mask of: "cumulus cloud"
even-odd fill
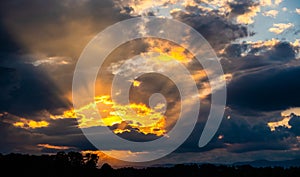
[[[300,9],[296,8],[295,12],[300,15]]]
[[[282,11],[286,12],[288,10],[287,7],[283,7],[282,10]]]
[[[277,24],[273,24],[273,27],[269,28],[269,31],[276,34],[280,34],[287,30],[288,29],[294,27],[294,24],[290,23],[285,23],[287,24],[283,23],[279,23]]]
[[[253,19],[261,10],[259,5],[257,4],[254,5],[249,7],[248,6],[248,11],[247,11],[244,13],[240,15],[238,15],[236,19],[238,23],[245,24],[250,24],[254,23],[254,19]]]
[[[262,15],[271,17],[275,18],[278,14],[279,12],[276,10],[270,10],[262,13],[264,14]]]
[[[260,3],[262,6],[276,6],[280,5],[283,1],[284,0],[261,0]]]

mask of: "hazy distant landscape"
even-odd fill
[[[36,176],[51,177],[55,176],[58,177],[97,177],[101,176],[110,177],[151,177],[155,176],[159,177],[174,176],[197,177],[263,177],[267,176],[278,177],[289,177],[287,176],[295,177],[300,173],[300,169],[299,165],[291,165],[287,167],[280,166],[278,162],[273,164],[275,165],[267,166],[268,163],[260,163],[265,167],[254,167],[255,165],[238,164],[232,165],[194,164],[183,164],[169,165],[169,167],[154,167],[136,168],[130,167],[113,169],[110,165],[106,163],[99,167],[97,167],[98,156],[91,154],[87,154],[83,155],[77,152],[60,152],[55,155],[45,155],[37,156],[21,154],[16,154],[0,155],[1,172],[10,176]],[[287,165],[283,161],[281,165]]]

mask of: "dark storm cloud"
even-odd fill
[[[5,27],[4,24],[0,23],[0,49],[1,47],[0,54],[0,58],[1,56],[0,62],[0,64],[2,60],[2,56],[3,56],[7,53],[14,52],[18,52],[20,49],[21,48],[15,40],[13,40],[13,38],[11,34],[9,32]]]
[[[283,110],[290,107],[299,106],[297,99],[298,95],[298,90],[300,86],[296,81],[299,73],[299,67],[295,59],[297,54],[297,48],[286,42],[278,42],[278,43],[270,47],[262,45],[259,47],[255,47],[251,44],[232,44],[227,46],[223,55],[224,59],[222,63],[225,72],[233,73],[234,76],[232,81],[228,84],[228,97],[227,102],[230,107],[237,110],[240,109],[244,110],[265,111],[270,111]],[[242,57],[242,53],[247,54]]]
[[[224,145],[228,152],[241,153],[252,151],[271,150],[289,150],[299,146],[297,139],[297,131],[298,119],[292,118],[289,123],[293,125],[291,129],[284,127],[279,127],[273,132],[266,124],[271,120],[280,118],[280,112],[288,108],[300,106],[297,99],[300,95],[298,93],[300,86],[297,82],[297,77],[300,73],[300,68],[295,60],[297,53],[297,48],[286,42],[279,42],[273,46],[266,46],[262,45],[258,47],[254,47],[250,44],[245,43],[239,44],[229,44],[225,49],[222,62],[225,72],[233,73],[233,79],[227,87],[228,94],[227,97],[227,104],[231,109],[230,111],[226,110],[225,115],[230,115],[232,118],[228,120],[224,119],[218,133],[224,136],[221,140],[210,142],[213,144]]]
[[[113,9],[114,3],[109,0],[102,1],[92,0],[85,1],[69,0],[59,1],[61,0],[45,1],[32,0],[26,1],[17,0],[15,1],[0,1],[0,32],[1,36],[0,47],[1,45],[0,59],[1,73],[0,80],[1,84],[0,89],[1,93],[0,102],[0,110],[9,112],[19,115],[29,115],[41,110],[46,110],[53,112],[65,109],[69,109],[71,105],[65,96],[71,92],[72,76],[76,61],[83,48],[92,37],[109,25],[126,18],[130,16],[119,14],[117,9]],[[58,66],[46,63],[36,66],[29,64],[35,61],[40,61],[46,58],[51,60],[51,57],[66,57],[70,58],[68,65]],[[4,67],[12,70],[3,69]]]
[[[101,1],[95,0],[82,1],[78,0],[56,0],[46,1],[30,0],[26,1],[18,0],[13,1],[1,1],[1,23],[5,28],[20,45],[31,52],[40,52],[49,55],[53,55],[77,57],[91,38],[99,32],[109,25],[129,17],[126,15],[120,15],[117,9],[113,9],[114,5],[112,1],[108,0]]]
[[[18,129],[14,127],[10,124],[2,121],[3,117],[1,117],[0,128],[0,132],[2,137],[0,140],[0,145],[1,143],[0,149],[1,153],[9,153],[14,151],[18,151],[18,150],[27,152],[26,148],[28,145],[29,140],[32,135],[28,132],[27,131],[22,129]],[[41,138],[39,137],[34,137],[37,138]]]
[[[252,56],[258,56],[263,60],[268,60],[281,61],[285,62],[296,58],[296,54],[298,51],[297,47],[293,46],[289,43],[287,42],[281,41],[276,44],[275,45],[270,47],[272,49],[266,49],[269,47],[267,46],[262,45],[258,47],[253,47],[253,44],[242,43],[240,44],[228,44],[225,48],[224,53],[221,55],[231,60],[241,60],[243,59],[242,54],[245,52],[247,57]]]
[[[228,85],[228,104],[232,107],[242,109],[253,109],[258,111],[269,110],[267,111],[278,110],[283,110],[292,107],[296,107],[300,106],[299,100],[298,99],[300,95],[299,94],[300,85],[297,81],[300,73],[300,67],[291,67],[287,68],[279,66],[261,71],[247,74],[239,77],[233,81]]]
[[[280,42],[279,44],[275,45],[273,50],[271,51],[269,59],[270,58],[271,60],[282,61],[288,61],[294,59],[295,59],[296,55],[296,51],[289,43],[285,42]]]
[[[49,126],[47,127],[32,129],[26,129],[13,126],[13,122],[17,121],[18,117],[14,116],[10,114],[5,114],[0,117],[0,132],[2,137],[4,137],[0,139],[0,149],[1,153],[21,152],[36,153],[47,152],[52,151],[41,148],[37,145],[42,144],[48,144],[56,146],[62,146],[71,147],[70,151],[71,150],[95,150],[94,146],[88,141],[77,126],[76,119],[67,119],[49,120]]]
[[[62,119],[50,120],[48,121],[50,125],[49,127],[46,127],[38,129],[37,130],[36,132],[44,134],[48,136],[51,136],[56,135],[54,136],[67,135],[74,134],[74,135],[78,134],[82,134],[81,130],[78,127],[77,119],[70,118],[68,119]]]
[[[184,144],[179,147],[176,151],[177,153],[194,152],[204,152],[209,151],[215,149],[225,148],[228,152],[237,153],[249,152],[253,151],[266,150],[287,150],[291,149],[293,144],[297,144],[295,134],[289,129],[281,127],[282,128],[276,129],[279,131],[271,131],[267,124],[262,121],[256,124],[250,123],[246,120],[237,115],[237,117],[234,117],[229,120],[224,119],[218,131],[215,136],[208,145],[203,148],[199,148],[197,145],[204,125],[203,123],[198,123],[191,136],[186,140]],[[259,119],[259,117],[254,117],[253,115],[252,119]]]
[[[230,21],[223,17],[218,16],[212,13],[210,13],[203,15],[198,15],[194,14],[186,13],[180,11],[172,14],[174,18],[183,22],[189,25],[198,31],[210,44],[215,50],[219,50],[224,48],[226,44],[227,44],[236,39],[244,37],[248,35],[247,28],[244,26],[237,24],[235,24],[231,21]]]
[[[0,97],[1,103],[9,101],[12,97],[13,92],[18,89],[19,85],[19,77],[15,69],[0,67],[0,86],[1,84],[0,91]],[[4,107],[3,109],[0,105],[0,111],[3,111]]]
[[[290,131],[296,135],[296,136],[300,136],[300,116],[297,116],[293,114],[292,116],[291,114],[292,117],[289,122],[289,124],[291,127]]]
[[[231,9],[231,13],[238,15],[244,14],[251,11],[250,7],[257,6],[260,4],[252,0],[236,0],[232,2],[229,2],[229,5]]]
[[[201,148],[198,147],[198,143],[202,132],[204,127],[204,123],[199,123],[201,122],[197,123],[193,131],[186,141],[174,152],[178,153],[195,152],[202,152],[209,151],[215,149],[221,148],[225,148],[225,146],[222,142],[218,141],[218,132],[213,138],[210,143],[208,143],[205,147]]]
[[[263,69],[267,66],[282,64],[295,60],[298,49],[294,47],[289,43],[285,42],[279,42],[273,46],[269,49],[265,46],[255,47],[251,44],[241,43],[243,44],[233,44],[227,45],[221,57],[224,57],[224,60],[221,61],[225,72],[231,72],[244,71],[251,69]],[[243,57],[242,54],[247,54]]]
[[[35,112],[43,110],[47,110],[53,113],[56,109],[63,108],[69,108],[71,104],[62,96],[60,91],[57,87],[52,81],[45,73],[44,71],[29,64],[17,63],[10,62],[10,65],[14,67],[13,69],[1,68],[2,75],[0,77],[1,86],[0,88],[1,92],[4,96],[0,97],[0,110],[12,113],[20,116],[31,115]],[[11,60],[15,60],[12,57]]]
[[[292,144],[296,137],[287,129],[279,131],[271,131],[267,124],[262,121],[262,119],[260,123],[252,124],[245,120],[239,117],[234,117],[229,120],[224,120],[221,127],[219,131],[224,137],[221,141],[226,144],[228,151],[232,152],[236,152],[238,153],[251,151],[266,150],[285,150],[290,149]],[[258,117],[253,117],[254,119]]]

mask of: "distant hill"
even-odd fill
[[[296,167],[300,167],[300,159],[296,159],[292,160],[278,161],[258,160],[254,161],[238,162],[231,164],[212,163],[210,164],[214,165],[219,166],[225,165],[232,166],[242,166],[249,165],[253,167],[259,168],[264,167],[281,167],[285,168]],[[152,167],[163,167],[168,168],[173,167],[177,164],[156,164],[151,166]],[[208,163],[182,163],[185,165],[191,165],[195,164],[200,165],[204,165]]]
[[[293,159],[295,160],[278,161],[259,160],[247,162],[238,162],[233,164],[234,166],[249,165],[253,166],[254,167],[282,167],[286,168],[293,167],[300,167],[300,159]]]

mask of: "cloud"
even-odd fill
[[[146,135],[151,134],[159,136],[166,134],[166,122],[164,114],[154,107],[153,109],[142,103],[132,103],[125,105],[119,104],[112,101],[110,96],[106,95],[102,96],[95,97],[95,103],[91,103],[84,106],[78,109],[67,110],[61,115],[49,115],[54,120],[62,120],[77,117],[78,123],[79,121],[78,128],[88,128],[98,126],[110,126],[114,133],[125,133],[133,131],[139,132]],[[102,118],[96,116],[88,117],[93,114],[88,113],[94,111],[98,105],[98,107]]]
[[[288,10],[287,7],[283,7],[282,10],[282,11],[286,12]]]
[[[299,140],[300,132],[300,127],[299,129],[300,123],[300,117],[293,114],[292,113],[291,118],[289,122],[290,127],[291,125],[290,131],[295,134],[296,137],[297,135],[297,140]],[[300,143],[298,144],[299,146],[300,148]]]
[[[263,59],[268,58],[279,57],[279,55],[283,61],[284,59],[285,61],[285,57],[289,57],[286,60],[292,59],[299,53],[299,40],[297,39],[293,42],[281,41],[277,39],[271,38],[273,39],[263,41],[259,40],[260,41],[245,41],[241,43],[230,44],[225,47],[220,53],[222,56],[233,58],[241,57],[245,57],[253,55],[255,56],[259,56]]]
[[[283,117],[290,116],[292,114],[299,116],[300,116],[300,108],[298,107],[293,107],[291,108],[290,108],[281,112],[281,116]]]
[[[54,56],[56,57],[47,57],[43,59],[44,58],[39,58],[39,59],[30,63],[31,64],[36,67],[42,65],[42,64],[57,65],[65,65],[70,64],[70,58],[66,57]]]
[[[300,15],[300,9],[296,8],[295,12]]]
[[[133,16],[146,15],[150,14],[154,14],[157,16],[170,16],[169,12],[176,8],[180,7],[182,3],[182,1],[176,0],[171,0],[151,1],[147,1],[137,0],[139,1],[131,0],[114,0],[115,6],[119,8],[121,11],[121,13],[127,13]]]
[[[250,74],[256,72],[262,71],[280,63],[282,64],[294,61],[297,57],[299,50],[297,46],[297,42],[284,42],[277,39],[271,39],[273,40],[250,42],[252,41],[248,41],[240,43],[230,44],[225,47],[220,53],[220,57],[222,57],[221,61],[223,66],[224,71],[227,72],[232,73],[233,77],[234,78],[241,74],[244,75]]]
[[[281,120],[276,122],[269,122],[268,125],[270,127],[271,131],[275,131],[277,127],[282,127],[291,128],[290,124],[289,126],[289,122],[291,118],[292,117],[285,117]]]
[[[238,15],[236,19],[238,23],[243,24],[250,24],[254,23],[254,20],[253,19],[260,11],[261,10],[259,5],[257,4],[249,7],[248,6],[248,11],[240,15]]]
[[[16,127],[24,128],[27,129],[27,128],[29,129],[33,129],[45,127],[49,126],[49,123],[46,121],[40,121],[28,120],[24,118],[21,118],[19,121],[14,123],[13,125]]]
[[[24,116],[29,115],[42,110],[48,110],[50,113],[60,108],[66,108],[70,107],[70,102],[66,99],[61,91],[51,79],[46,75],[45,71],[41,68],[37,68],[32,65],[27,64],[20,62],[13,62],[16,58],[23,59],[19,56],[12,56],[11,60],[9,64],[10,68],[1,68],[3,73],[0,78],[0,80],[3,84],[0,89],[5,96],[0,97],[0,109],[4,111],[10,112],[17,115]]]
[[[278,14],[279,12],[276,10],[270,10],[262,13],[264,14],[262,15],[275,18]]]
[[[244,26],[238,25],[224,18],[220,18],[220,17],[213,14],[209,13],[205,15],[195,15],[182,12],[178,12],[174,14],[173,15],[174,18],[188,24],[189,25],[195,29],[202,35],[205,37],[205,38],[216,51],[223,49],[225,45],[232,41],[239,38],[246,37],[248,34],[247,28]],[[223,29],[224,30],[219,30],[219,29]],[[221,38],[218,36],[222,36]]]
[[[261,0],[260,3],[262,6],[276,6],[280,5],[283,1],[284,0]]]
[[[16,120],[20,120],[20,117],[9,113],[1,113],[0,126],[0,132],[5,138],[0,139],[0,144],[4,145],[6,146],[1,146],[0,151],[3,153],[29,153],[33,154],[48,153],[52,153],[58,151],[57,147],[70,147],[69,150],[88,150],[86,149],[94,150],[95,148],[89,142],[82,133],[78,126],[76,119],[71,119],[47,120],[50,124],[47,126],[40,126],[32,128],[22,127],[17,127],[13,125]]]
[[[39,3],[34,0],[30,0],[25,4],[18,0],[13,3],[6,1],[1,2],[2,22],[5,27],[18,44],[24,47],[32,53],[41,53],[49,56],[62,56],[75,57],[77,58],[84,47],[93,36],[110,24],[129,17],[128,15],[123,15],[119,14],[112,1],[108,0],[96,1],[98,0],[78,1],[80,0],[72,1],[68,0],[64,1],[54,0],[50,2]],[[57,28],[58,25],[61,28]],[[47,9],[44,8],[46,5]]]
[[[4,53],[9,53],[22,50],[21,49],[21,46],[15,40],[10,32],[5,26],[3,23],[0,23],[0,45],[1,51],[4,55]],[[3,60],[3,59],[4,58],[0,59]]]
[[[296,76],[300,73],[299,67],[295,66],[287,67],[276,67],[272,67],[264,70],[246,74],[240,77],[236,77],[228,86],[228,104],[240,109],[253,109],[258,111],[261,110],[283,110],[291,107],[295,107],[299,106],[297,99],[298,95],[299,95],[297,90],[300,88],[300,85],[295,82],[297,80]],[[256,95],[255,97],[251,95]]]
[[[154,132],[153,133],[145,131],[141,131],[140,129],[142,128],[135,128],[133,127],[128,123],[124,121],[119,124],[114,124],[114,125],[109,127],[114,133],[123,138],[132,141],[139,142],[152,141],[162,136],[162,134]]]
[[[0,107],[7,111],[16,113],[16,110],[23,114],[29,114],[41,110],[46,109],[51,112],[70,108],[73,72],[76,64],[77,59],[87,43],[99,32],[109,25],[124,19],[130,18],[130,15],[119,14],[112,1],[108,0],[99,1],[95,0],[82,1],[78,0],[72,1],[68,0],[64,1],[54,0],[50,2],[40,3],[34,0],[29,0],[25,5],[22,1],[18,0],[13,3],[6,1],[1,1],[1,19],[0,24],[1,44],[1,66],[15,70],[16,75],[21,77],[15,79],[16,84],[20,84],[20,87],[9,85],[5,88],[5,92],[12,92],[14,86],[14,89],[19,88],[12,94],[5,94],[0,100]],[[16,108],[12,110],[12,102],[15,102]],[[6,98],[11,95],[14,96],[7,102]],[[33,103],[24,104],[25,100]],[[56,102],[57,107],[52,103]],[[45,10],[45,6],[49,7]],[[6,105],[2,104],[6,101]]]
[[[19,81],[19,75],[17,71],[15,69],[3,67],[0,67],[0,85],[1,83],[0,92],[0,98],[2,102],[6,102],[13,98],[13,92],[17,90],[18,89],[20,84]],[[1,112],[1,107],[0,110]],[[3,107],[2,108],[3,110]]]
[[[59,146],[47,144],[39,144],[36,146],[48,149],[61,150],[59,151],[67,150],[71,149],[71,147],[65,146]]]
[[[286,23],[279,23],[277,24],[273,24],[273,27],[270,28],[269,31],[276,34],[280,34],[284,32],[286,30],[290,28],[294,27],[294,24],[290,23],[284,24]]]
[[[298,138],[294,135],[291,129],[285,128],[275,129],[279,131],[271,131],[270,127],[267,124],[268,120],[274,119],[274,117],[280,117],[280,112],[276,111],[272,113],[268,112],[250,111],[242,111],[239,109],[232,109],[229,113],[228,108],[224,115],[230,115],[230,119],[224,119],[218,131],[215,136],[207,146],[203,148],[199,148],[197,145],[198,140],[203,128],[203,124],[197,124],[193,132],[189,138],[176,150],[176,153],[199,152],[204,153],[208,152],[212,152],[218,149],[224,149],[225,154],[235,153],[239,153],[246,154],[244,153],[254,152],[259,153],[260,151],[273,150],[292,150],[295,145],[297,145],[296,139]]]
[[[274,4],[278,6],[279,5],[284,1],[282,0],[274,0]]]
[[[168,0],[160,1],[138,1],[128,0],[124,1],[116,0],[114,1],[116,6],[121,9],[121,13],[129,14],[134,16],[143,15],[151,15],[167,17],[172,17],[174,13],[181,12],[191,14],[189,15],[195,14],[202,15],[209,14],[213,14],[221,17],[225,17],[229,14],[231,14],[231,17],[236,17],[237,22],[243,24],[250,24],[254,22],[253,19],[257,14],[260,10],[260,4],[255,1],[251,0],[246,0],[238,1],[236,0],[232,1],[212,0],[210,1],[206,0],[196,1],[186,0],[182,2],[177,0],[167,1]],[[278,1],[274,2],[278,4]]]

